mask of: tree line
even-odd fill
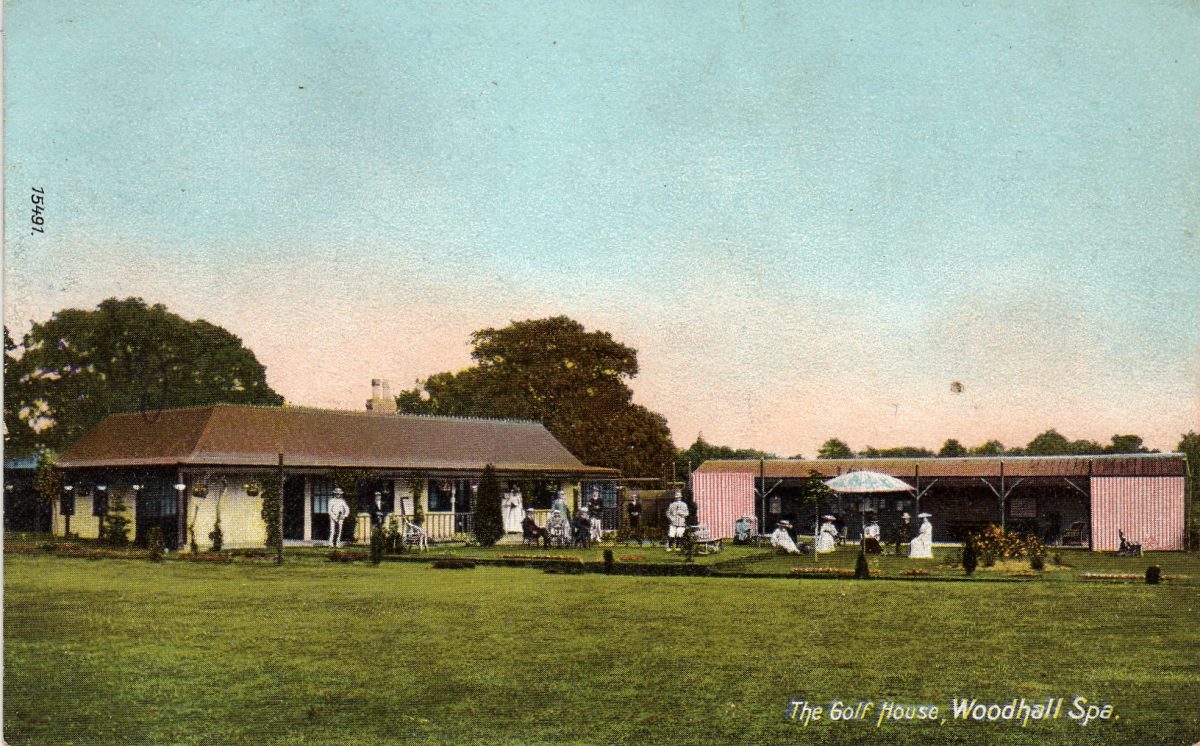
[[[4,328],[4,435],[7,455],[26,455],[61,450],[113,413],[221,403],[281,405],[284,399],[266,383],[266,369],[236,335],[204,320],[189,320],[139,298],[109,298],[93,309],[63,309],[33,326],[17,343]],[[406,413],[529,419],[540,422],[575,455],[589,465],[619,469],[624,475],[683,479],[703,461],[722,458],[777,458],[769,452],[711,444],[700,435],[687,449],[676,449],[665,417],[634,402],[629,383],[638,373],[637,351],[602,331],[589,331],[566,315],[514,322],[502,328],[485,328],[471,334],[473,365],[461,370],[435,373],[396,395],[398,409]],[[866,448],[856,453],[841,439],[830,438],[818,449],[817,458],[851,458],[1138,453],[1148,451],[1138,435],[1114,435],[1108,445],[1089,440],[1071,440],[1052,429],[1035,436],[1026,446],[1007,448],[996,439],[968,448],[949,438],[937,453],[920,447]],[[1178,444],[1193,465],[1200,464],[1200,435],[1190,431]]]

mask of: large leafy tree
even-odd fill
[[[817,459],[838,459],[853,458],[855,454],[844,441],[836,438],[831,438],[823,443],[820,447],[817,454]]]
[[[687,475],[689,466],[693,469],[705,461],[713,459],[776,459],[777,455],[767,452],[749,448],[737,449],[727,446],[715,445],[707,442],[700,433],[695,442],[686,450],[679,451],[676,460],[676,473],[680,475]]]
[[[967,456],[967,449],[956,439],[951,438],[946,440],[939,451],[937,455],[941,457],[952,457]]]
[[[560,316],[515,322],[503,328],[487,328],[472,334],[472,356],[476,364],[459,372],[439,372],[396,396],[400,411],[431,414],[522,418],[540,421],[574,454],[587,464],[617,468],[631,476],[659,476],[674,458],[675,450],[664,417],[632,403],[632,392],[626,382],[638,373],[636,350],[614,340],[608,332],[588,331],[576,321]]]
[[[266,384],[264,367],[237,336],[204,320],[188,321],[159,304],[147,305],[141,298],[111,299],[102,302],[95,310],[67,309],[56,312],[47,322],[35,323],[24,338],[20,356],[6,357],[5,416],[15,411],[17,420],[34,431],[36,446],[60,449],[80,437],[109,414],[215,403],[279,404],[284,400]]]
[[[865,458],[926,458],[934,456],[933,452],[926,448],[921,447],[909,446],[882,448],[875,448],[871,446],[867,446],[860,455]]]

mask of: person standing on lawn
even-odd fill
[[[639,543],[639,547],[643,545],[643,539],[640,524],[640,517],[642,512],[642,508],[637,491],[632,491],[629,502],[627,505],[627,511],[630,541],[635,535]]]
[[[668,506],[667,513],[668,526],[667,551],[674,551],[681,549],[686,530],[686,526],[690,511],[687,505],[683,500],[681,491],[677,489],[672,503]]]
[[[587,505],[591,521],[590,526],[591,541],[598,544],[602,539],[602,519],[604,507],[604,502],[601,496],[599,486],[593,486],[592,493]]]
[[[340,487],[335,487],[328,503],[328,511],[331,524],[331,546],[336,548],[339,544],[341,537],[343,524],[350,511],[348,503],[343,498],[344,492]]]
[[[585,549],[589,549],[592,535],[591,529],[592,523],[589,514],[589,508],[585,505],[577,511],[574,521],[573,532],[575,546]]]
[[[894,554],[900,557],[901,547],[902,543],[907,542],[910,537],[910,516],[907,512],[903,512],[900,523],[895,530],[894,541],[895,549]]]
[[[552,511],[558,511],[565,521],[566,525],[568,539],[570,538],[572,525],[571,514],[567,506],[565,489],[560,489],[551,506]]]

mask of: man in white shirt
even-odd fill
[[[335,487],[328,503],[328,512],[331,523],[331,546],[337,547],[341,538],[343,523],[350,513],[350,507],[343,497],[344,493],[340,487]]]
[[[667,551],[675,551],[681,549],[686,529],[687,518],[691,515],[687,504],[683,501],[681,491],[676,489],[674,501],[669,505],[666,515],[668,522],[668,546]]]

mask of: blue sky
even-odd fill
[[[389,377],[397,387],[440,370],[466,365],[471,330],[562,312],[640,349],[637,400],[665,414],[682,446],[702,431],[709,440],[806,455],[835,434],[856,447],[998,438],[1015,445],[1052,426],[1074,438],[1138,432],[1163,449],[1200,423],[1200,10],[1174,3],[658,3],[284,4],[32,3],[6,3],[6,320],[18,332],[63,306],[91,306],[108,296],[136,295],[229,327],[257,351],[276,389],[297,403],[359,408],[370,377]],[[29,187],[47,190],[47,235],[28,235]]]

